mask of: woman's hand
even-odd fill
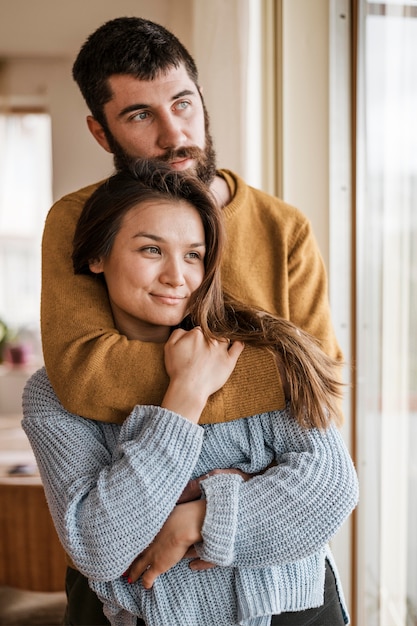
[[[190,547],[201,540],[201,531],[204,520],[206,506],[204,499],[192,502],[177,505],[173,510],[160,531],[147,549],[135,559],[128,571],[128,581],[134,583],[142,576],[142,584],[146,589],[150,589],[158,576],[172,568],[186,555]]]
[[[244,347],[243,342],[235,342],[231,344],[226,340],[206,340],[200,328],[197,327],[189,331],[177,328],[171,335],[165,346],[165,367],[170,378],[170,382],[161,406],[167,408],[197,424],[209,396],[222,387],[230,376]]]

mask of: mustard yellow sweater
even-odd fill
[[[86,200],[99,183],[66,196],[53,205],[47,217],[43,237],[41,324],[44,359],[49,378],[62,404],[70,412],[101,421],[122,422],[136,404],[160,404],[168,382],[164,366],[163,345],[130,340],[116,331],[105,288],[90,276],[74,275],[71,262],[72,240],[76,223]],[[342,358],[332,327],[328,301],[326,272],[309,222],[302,213],[281,201],[249,186],[238,176],[228,171],[221,171],[231,189],[233,199],[224,209],[228,241],[222,272],[224,288],[233,296],[290,320],[319,338],[325,351],[336,357]],[[202,415],[200,423],[222,422],[283,408],[285,403],[282,387],[273,357],[264,350],[246,347],[230,379],[222,389],[211,397]]]

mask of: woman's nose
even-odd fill
[[[185,281],[181,263],[178,261],[168,261],[165,265],[164,269],[160,276],[160,281],[164,284],[168,284],[177,287],[183,285]]]

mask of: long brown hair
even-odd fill
[[[91,274],[89,267],[90,262],[109,255],[125,214],[133,207],[143,202],[159,199],[172,202],[186,201],[196,209],[203,224],[205,236],[205,254],[204,258],[205,274],[202,283],[192,295],[192,300],[196,299],[205,310],[221,310],[223,301],[219,270],[224,242],[224,229],[221,210],[217,208],[206,186],[197,178],[179,173],[171,169],[166,163],[155,160],[138,160],[130,165],[129,170],[122,170],[112,176],[96,189],[86,202],[77,224],[74,236],[72,257],[74,272],[78,274]]]
[[[207,337],[220,338],[226,337],[230,339],[242,341],[246,344],[267,349],[275,354],[282,379],[288,389],[287,394],[293,416],[305,428],[325,428],[333,421],[340,426],[341,420],[340,403],[343,387],[340,378],[341,363],[326,354],[321,348],[316,338],[299,328],[290,321],[273,315],[256,308],[231,299],[225,293],[221,310],[216,312],[212,309],[206,318],[203,308],[196,301],[195,308],[190,314],[201,326]]]
[[[224,227],[221,212],[207,187],[195,177],[189,174],[172,170],[167,164],[151,160],[137,160],[128,171],[118,172],[96,189],[85,205],[75,231],[72,259],[75,273],[90,273],[89,266],[90,261],[109,254],[125,213],[140,202],[159,199],[174,201],[185,200],[196,208],[202,221],[206,237],[205,274],[202,284],[191,296],[187,321],[192,326],[199,326],[207,339],[220,338],[243,341],[247,345],[268,349],[276,355],[277,365],[288,388],[289,401],[294,418],[304,427],[326,428],[331,421],[340,422],[339,398],[343,395],[338,373],[340,364],[321,349],[316,339],[289,321],[232,299],[223,292],[220,277],[221,260],[225,242]]]

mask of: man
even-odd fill
[[[161,26],[140,18],[118,18],[105,24],[89,37],[80,51],[73,68],[73,75],[91,112],[87,119],[89,130],[104,149],[113,154],[116,168],[121,169],[134,158],[159,158],[179,170],[190,169],[210,187],[219,205],[223,207],[228,238],[228,249],[223,266],[223,284],[230,294],[292,321],[318,338],[325,351],[335,357],[342,358],[331,325],[325,269],[308,221],[300,212],[279,200],[247,186],[242,179],[228,171],[217,171],[208,117],[198,82],[197,68],[192,58],[175,36]],[[97,185],[93,185],[67,196],[55,204],[48,215],[44,231],[41,321],[44,357],[48,375],[62,404],[73,413],[104,421],[122,421],[135,404],[159,404],[167,385],[161,345],[131,341],[116,332],[105,289],[86,276],[74,276],[71,263],[72,239],[76,223],[84,203]],[[256,349],[246,347],[233,374],[222,390],[212,396],[202,416],[201,423],[221,422],[283,407],[284,395],[273,358]],[[69,570],[68,578],[69,608],[78,606],[81,612],[75,617],[68,615],[69,624],[106,624],[99,607],[91,607],[86,581],[79,573]]]

